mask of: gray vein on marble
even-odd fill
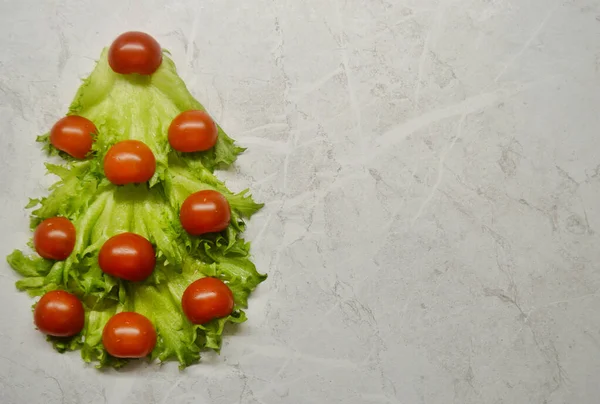
[[[43,155],[34,141],[66,110],[80,79],[90,71],[101,49],[123,30],[148,30],[170,51],[190,89],[235,139],[249,148],[232,170],[218,174],[237,190],[249,187],[267,207],[250,222],[247,233],[257,265],[270,276],[251,299],[248,323],[228,332],[221,355],[205,354],[203,362],[180,373],[176,365],[150,366],[139,364],[120,372],[99,372],[83,365],[77,353],[57,355],[31,325],[30,300],[13,287],[16,277],[5,263],[0,274],[0,403],[213,403],[217,404],[326,403],[594,404],[600,396],[600,248],[600,157],[597,133],[600,123],[600,3],[595,0],[286,0],[66,1],[0,1],[0,155],[3,216],[2,257],[28,240],[26,198],[43,194],[53,179],[44,177]]]

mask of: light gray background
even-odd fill
[[[248,224],[256,265],[270,276],[251,299],[248,322],[225,338],[222,356],[206,354],[203,363],[180,372],[175,364],[133,367],[121,372],[102,372],[83,365],[77,353],[57,355],[32,326],[29,298],[14,289],[15,275],[6,264],[0,264],[0,403],[214,403],[218,404],[325,403],[458,403],[563,404],[600,402],[600,249],[600,2],[596,0],[366,0],[5,1],[0,1],[0,152],[2,224],[1,257],[28,241],[26,197],[42,195],[52,179],[44,177],[44,157],[34,139],[63,115],[81,79],[89,73],[102,47],[124,30],[147,30],[171,51],[180,73],[194,93],[232,136],[249,149],[231,171],[219,174],[236,191],[248,187],[267,207]]]

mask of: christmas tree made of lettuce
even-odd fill
[[[37,297],[53,289],[64,289],[78,296],[84,304],[86,315],[84,330],[79,334],[68,338],[47,337],[59,352],[79,349],[85,362],[97,362],[99,367],[124,365],[128,360],[115,358],[107,353],[101,342],[103,328],[110,317],[119,311],[134,311],[144,315],[154,323],[158,338],[150,359],[168,360],[177,359],[183,368],[199,360],[201,349],[220,350],[223,327],[229,322],[240,323],[246,320],[244,312],[249,294],[267,277],[259,274],[249,257],[249,244],[240,236],[244,229],[244,220],[261,208],[245,191],[234,195],[214,174],[215,169],[230,166],[242,150],[219,128],[216,146],[207,152],[181,153],[171,150],[166,133],[174,117],[185,110],[205,110],[191,95],[176,71],[173,61],[166,55],[157,71],[148,76],[117,74],[109,67],[106,48],[90,76],[83,81],[67,113],[82,116],[92,121],[98,130],[91,155],[85,160],[75,160],[60,151],[64,164],[46,164],[48,171],[60,178],[51,188],[47,197],[30,201],[32,230],[44,219],[60,216],[70,219],[76,228],[76,246],[66,261],[51,261],[16,250],[8,258],[9,265],[23,277],[17,283],[17,288]],[[155,246],[157,263],[152,275],[143,282],[127,282],[105,274],[98,265],[98,251],[107,238],[123,232],[132,232],[144,236]],[[102,159],[111,145],[128,138],[142,141],[152,149],[156,159],[156,172],[148,183],[117,186],[107,180],[103,171]],[[204,276],[217,277],[226,282],[234,295],[235,307],[231,315],[199,326],[190,323],[182,311],[181,296],[190,283]],[[178,212],[186,197],[199,190],[215,190],[226,196],[231,208],[231,223],[224,232],[197,237],[191,236],[182,228]],[[48,143],[48,135],[37,138],[53,153],[59,153]]]

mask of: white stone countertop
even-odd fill
[[[206,353],[201,363],[181,372],[173,362],[162,366],[138,364],[124,370],[100,372],[82,362],[78,352],[58,355],[32,325],[31,299],[13,287],[18,277],[3,260],[0,269],[0,404],[200,403],[215,404],[419,404],[595,404],[600,402],[600,6],[599,0],[126,0],[80,1],[0,0],[0,155],[1,257],[24,245],[29,237],[26,198],[43,195],[53,179],[43,176],[46,157],[34,139],[65,113],[82,77],[88,75],[101,51],[121,32],[138,29],[151,33],[171,54],[189,88],[231,136],[248,149],[230,171],[218,173],[235,191],[249,187],[266,207],[250,221],[247,233],[258,268],[270,276],[250,299],[249,321],[226,335],[222,355]]]

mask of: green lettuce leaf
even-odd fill
[[[101,341],[103,327],[111,316],[120,311],[135,311],[145,315],[153,322],[158,334],[157,344],[149,359],[177,360],[183,368],[197,361],[203,349],[220,350],[223,330],[227,323],[243,323],[249,295],[267,276],[258,273],[250,258],[250,245],[241,237],[245,227],[244,219],[250,217],[263,206],[252,199],[248,190],[237,193],[232,192],[214,174],[214,169],[231,165],[242,150],[219,128],[218,141],[214,149],[200,153],[181,154],[170,149],[166,133],[171,121],[180,112],[191,109],[205,109],[192,96],[176,72],[173,62],[165,55],[161,67],[151,76],[115,74],[108,65],[106,48],[91,75],[85,79],[69,109],[69,114],[82,115],[93,121],[99,130],[89,160],[77,161],[62,153],[57,153],[66,159],[64,165],[46,164],[48,173],[59,177],[47,196],[29,201],[32,230],[44,219],[57,216],[68,217],[76,227],[76,242],[73,252],[65,261],[55,262],[17,250],[7,257],[10,266],[21,275],[17,288],[37,297],[50,290],[63,289],[74,293],[83,301],[86,311],[85,327],[79,335],[69,338],[48,338],[59,352],[79,349],[85,362],[95,362],[98,367],[122,367],[128,360],[113,358],[105,351]],[[134,232],[147,238],[156,249],[157,263],[153,274],[143,282],[126,282],[103,273],[98,264],[98,252],[107,239],[122,232]],[[105,153],[112,144],[125,139],[136,139],[148,144],[157,158],[157,172],[149,184],[114,186],[104,176],[102,164]],[[181,308],[181,295],[190,283],[204,276],[218,277],[228,284],[234,295],[235,307],[231,315],[200,326],[189,323]],[[179,222],[179,208],[190,193],[206,189],[220,191],[229,201],[232,217],[229,227],[223,232],[194,237],[186,233]],[[38,138],[51,153],[56,153],[45,135]]]
[[[129,75],[121,75],[113,72],[108,63],[107,56],[108,50],[104,49],[94,71],[85,79],[69,109],[69,113],[83,116],[94,122],[99,132],[94,149],[101,158],[112,144],[127,139],[135,139],[144,142],[152,149],[157,161],[157,171],[150,185],[159,181],[168,166],[169,154],[176,154],[170,149],[167,137],[168,127],[175,116],[184,111],[193,109],[206,110],[201,104],[194,99],[177,73],[173,61],[165,54],[160,68],[151,76]],[[232,164],[243,149],[235,145],[234,141],[218,126],[218,139],[215,148],[205,152],[179,155],[184,159],[201,161],[204,166],[211,171],[218,167],[224,167]]]

